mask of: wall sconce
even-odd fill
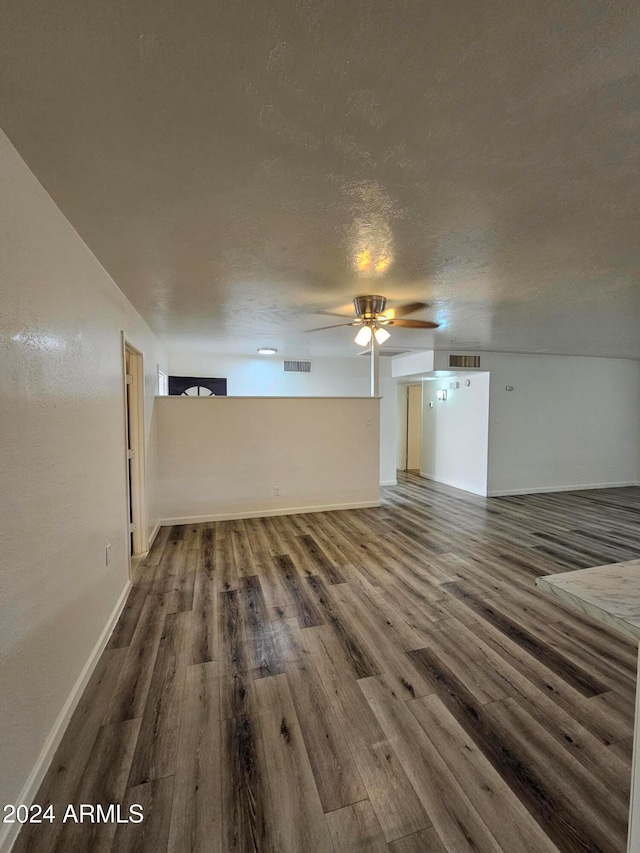
[[[445,390],[437,390],[437,399],[442,401],[446,401],[447,397],[447,391]]]

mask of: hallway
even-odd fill
[[[124,611],[68,729],[36,801],[54,806],[57,821],[23,829],[15,853],[159,853],[363,851],[402,853],[452,851],[621,851],[625,849],[636,672],[636,645],[534,589],[536,576],[637,558],[640,551],[640,487],[484,499],[407,474],[396,487],[383,487],[381,508],[232,521],[162,529],[137,576]],[[62,823],[67,803],[122,804],[123,819],[133,803],[144,806],[143,823]]]

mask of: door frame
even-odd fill
[[[131,569],[131,558],[139,557],[148,552],[148,533],[146,487],[145,454],[144,387],[144,354],[130,342],[123,331],[121,335],[122,351],[125,439],[126,519],[127,543],[132,535],[132,546],[127,548],[130,558],[129,563]],[[126,356],[129,355],[131,381],[127,382]],[[128,454],[129,447],[133,452],[133,457],[129,461]],[[130,518],[134,522],[135,529],[130,531]],[[131,475],[129,478],[129,462],[131,466]]]

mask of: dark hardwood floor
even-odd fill
[[[384,487],[382,508],[163,528],[139,573],[124,611],[70,725],[38,797],[40,804],[99,803],[142,804],[143,824],[44,824],[23,829],[15,852],[124,853],[375,851],[397,853],[453,851],[604,851],[625,850],[636,667],[636,645],[534,589],[538,575],[637,558],[640,553],[640,488],[483,499],[403,474],[398,487]]]

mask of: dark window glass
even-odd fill
[[[186,377],[177,376],[169,376],[169,396],[227,396],[227,382],[226,378]]]

